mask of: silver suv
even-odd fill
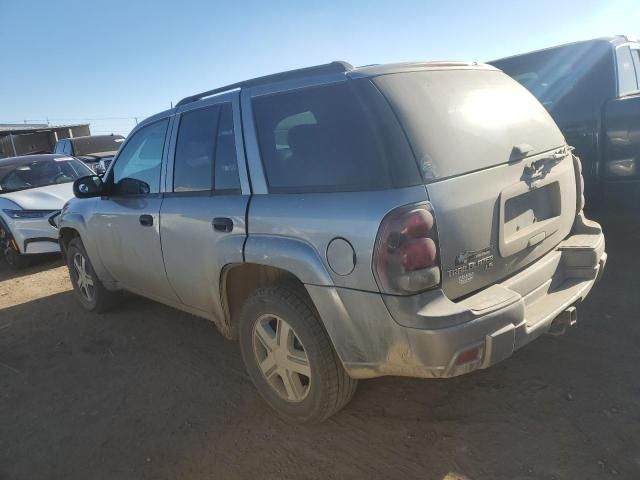
[[[85,177],[73,185],[76,197],[64,207],[59,220],[60,240],[78,300],[90,311],[103,311],[112,306],[119,290],[131,291],[213,321],[224,337],[238,339],[247,371],[263,398],[284,417],[302,422],[322,421],[349,402],[359,379],[390,375],[432,378],[451,377],[493,365],[545,332],[559,333],[575,321],[575,305],[583,300],[604,269],[607,256],[601,227],[584,217],[580,163],[547,112],[527,90],[492,66],[462,63],[414,63],[353,68],[342,61],[241,82],[183,99],[175,108],[147,119],[130,134],[104,177]]]

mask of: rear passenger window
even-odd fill
[[[214,184],[215,190],[230,193],[238,191],[240,187],[237,164],[232,108],[230,102],[220,105],[200,109],[182,114],[177,140],[174,165],[174,192],[186,192],[211,191]]]
[[[209,107],[185,113],[181,117],[176,146],[174,166],[174,192],[210,191],[212,187],[213,171],[213,157],[215,149],[215,143],[219,113],[219,106]]]
[[[619,95],[622,96],[635,92],[639,90],[631,49],[626,46],[625,47],[621,47],[616,50],[619,91]]]
[[[420,180],[416,164],[409,146],[388,104],[369,80],[345,82],[262,96],[253,99],[253,109],[261,155],[270,191],[275,192],[317,192],[385,189],[419,184]]]
[[[215,162],[215,191],[237,191],[240,189],[236,151],[232,109],[231,104],[227,103],[222,106],[217,134],[217,140]]]

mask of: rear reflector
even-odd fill
[[[455,362],[455,365],[460,365],[476,361],[479,357],[481,351],[481,347],[475,347],[463,352],[458,355]]]

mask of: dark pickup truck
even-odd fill
[[[637,194],[640,181],[640,86],[640,44],[624,35],[578,42],[488,62],[511,76],[533,93],[548,110],[562,131],[568,143],[574,147],[582,162],[586,186],[587,206],[597,207],[605,192],[630,192]]]
[[[124,139],[122,135],[96,135],[70,138],[58,140],[54,148],[54,153],[66,154],[77,158],[82,161],[93,170],[100,175],[104,173],[113,159]]]

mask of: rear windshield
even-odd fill
[[[425,182],[436,180],[505,163],[510,160],[515,146],[530,146],[528,156],[549,150],[565,144],[562,134],[543,106],[523,87],[503,73],[497,70],[458,70],[426,71],[393,74],[376,77],[374,82],[388,99],[408,135]]]
[[[388,189],[420,184],[421,180],[415,160],[404,134],[388,104],[380,93],[367,78],[257,97],[253,99],[253,109],[261,155],[270,191],[275,193],[349,191]]]
[[[112,135],[108,136],[100,136],[79,138],[73,139],[75,155],[88,155],[98,153],[118,151],[124,140],[124,137],[117,135]]]

